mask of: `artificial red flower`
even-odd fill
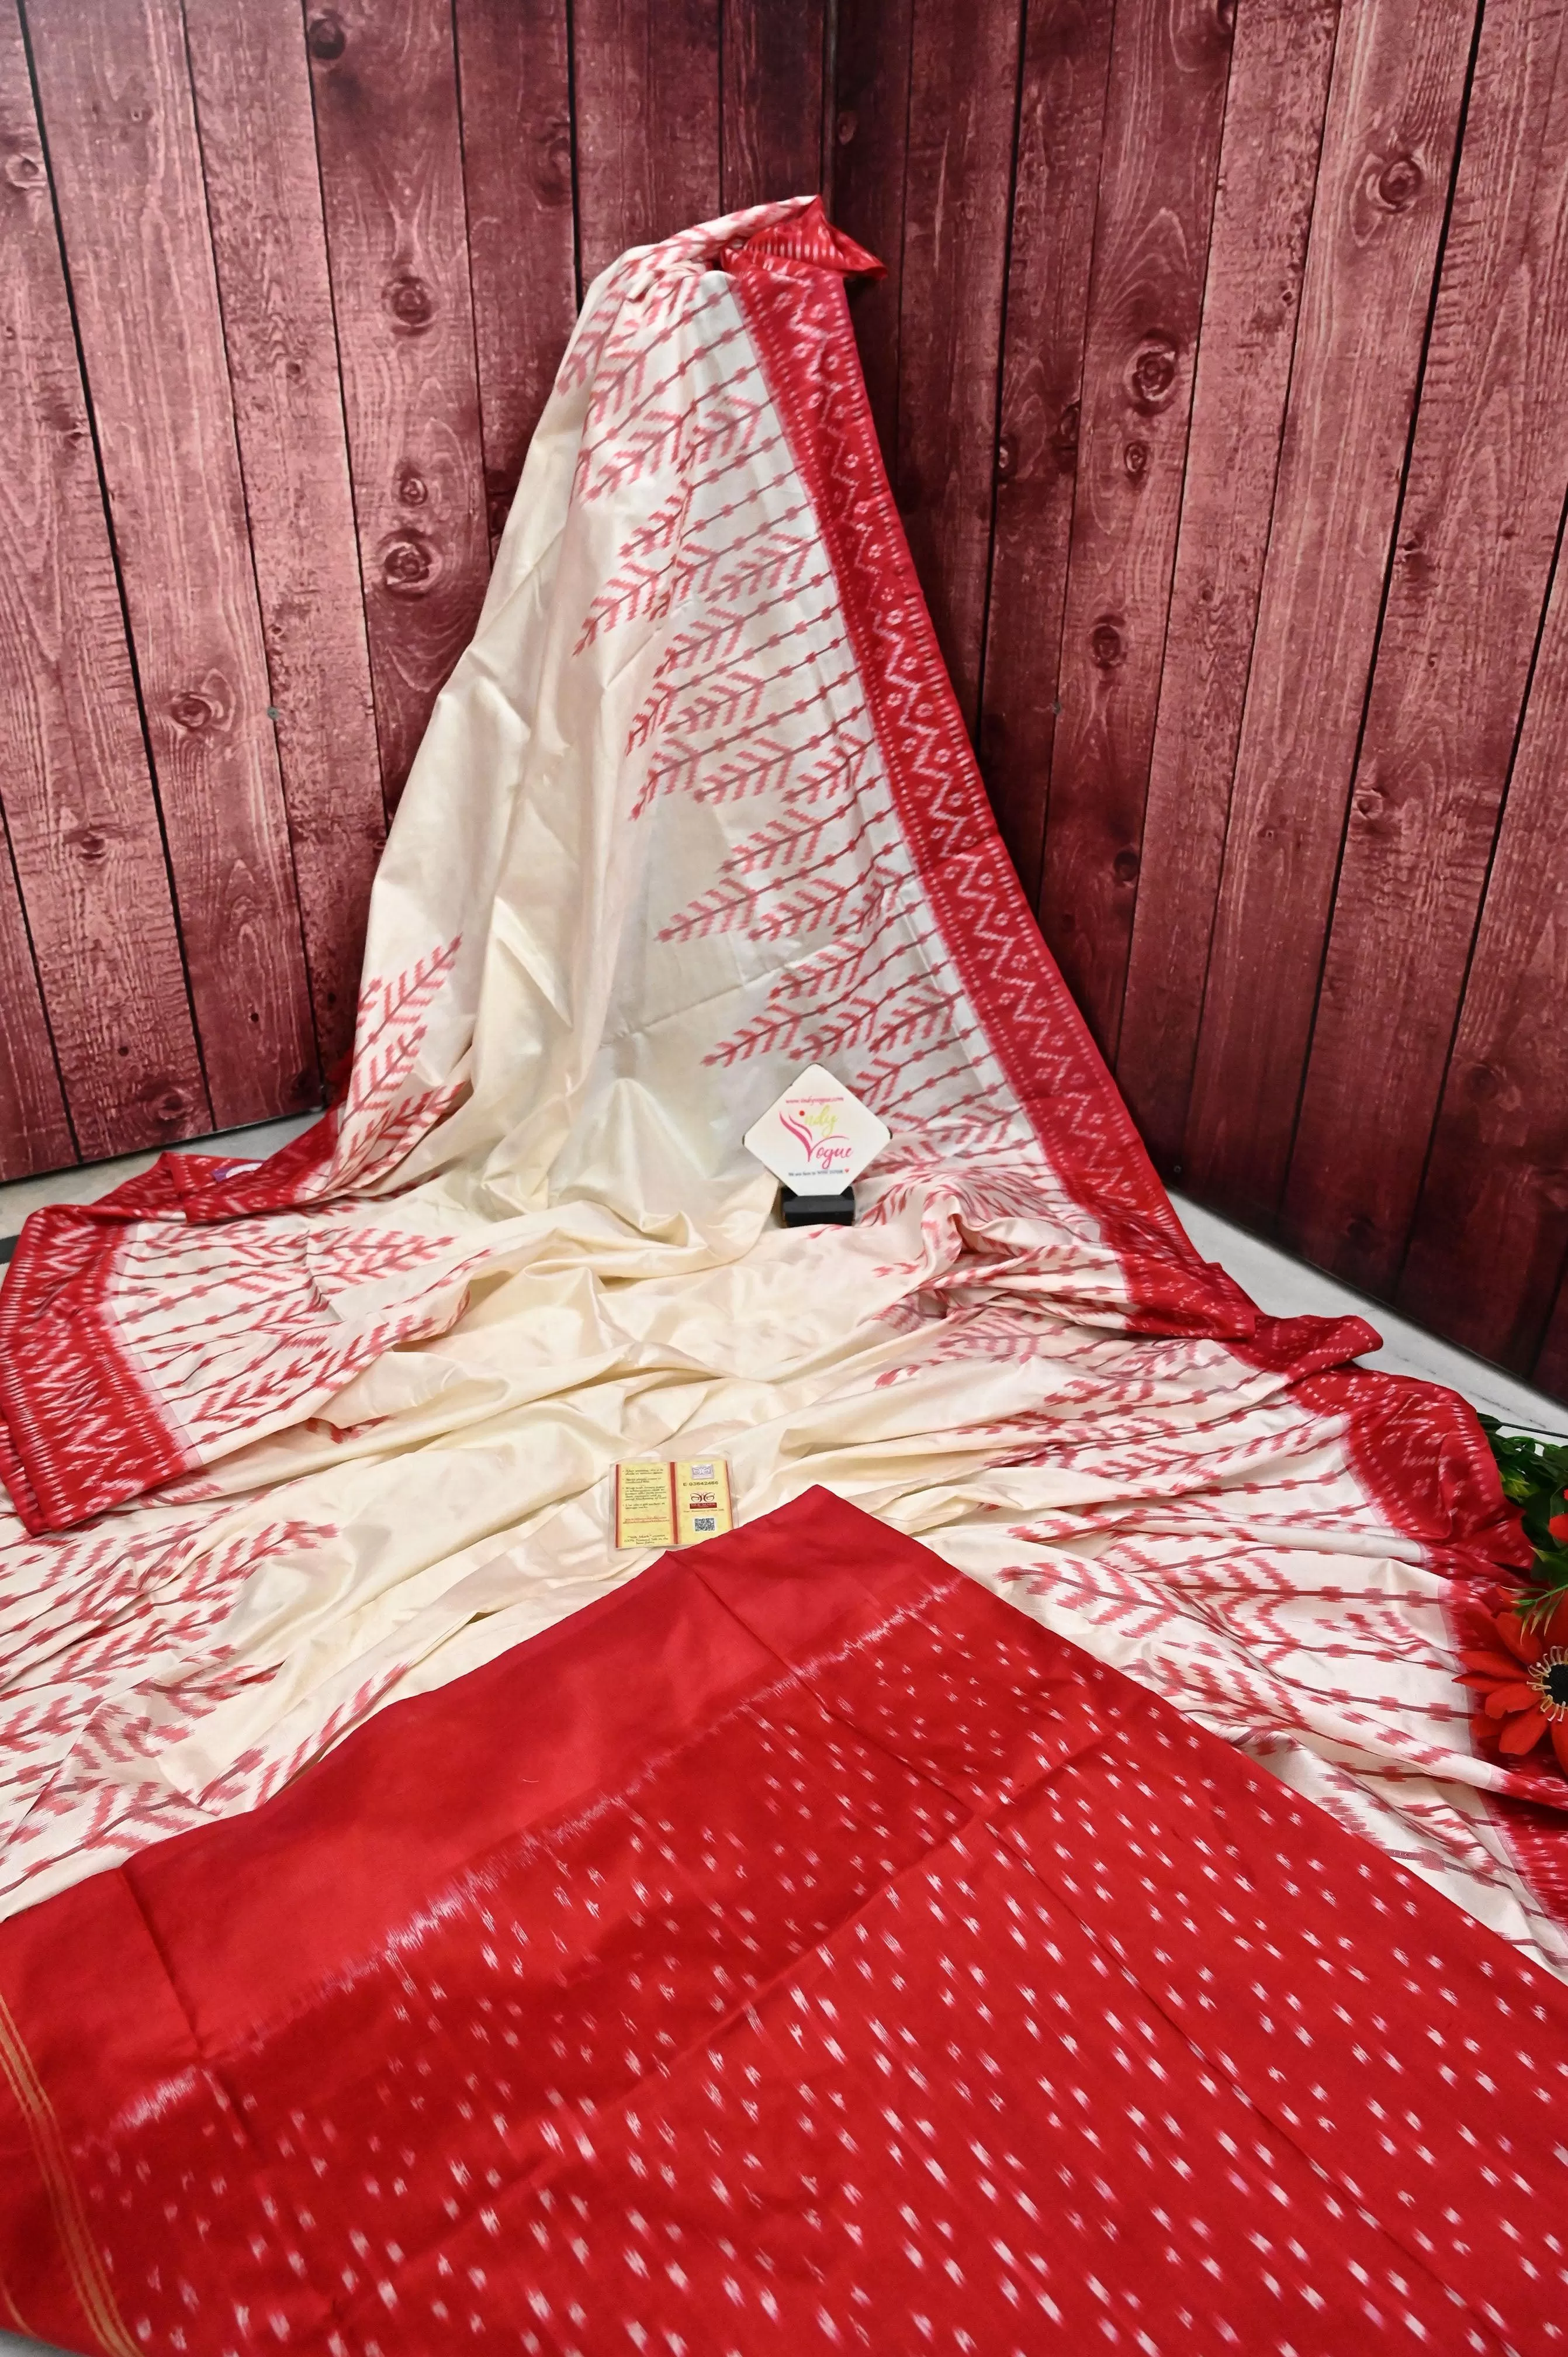
[[[1550,1616],[1527,1627],[1512,1609],[1498,1614],[1492,1624],[1499,1643],[1495,1649],[1465,1651],[1460,1657],[1465,1670],[1460,1683],[1483,1695],[1487,1718],[1500,1723],[1498,1740],[1504,1756],[1520,1760],[1549,1735],[1559,1764],[1568,1772],[1568,1601],[1563,1602]]]
[[[1547,1525],[1550,1535],[1560,1544],[1568,1545],[1568,1511],[1551,1518]]]

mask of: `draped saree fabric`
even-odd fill
[[[1192,1250],[1042,944],[996,838],[876,453],[849,323],[844,277],[875,265],[801,199],[715,222],[624,257],[593,286],[528,461],[476,637],[439,700],[375,884],[353,1069],[341,1104],[269,1164],[172,1158],[102,1204],[34,1215],[0,1296],[0,1467],[16,1512],[1,1526],[0,1904],[17,1910],[160,1841],[254,1807],[372,1715],[492,1660],[643,1568],[610,1546],[610,1468],[634,1453],[726,1454],[743,1523],[825,1484],[1221,1735],[1552,1971],[1568,1971],[1558,1838],[1568,1786],[1553,1767],[1506,1759],[1472,1722],[1455,1650],[1522,1547],[1476,1420],[1453,1395],[1356,1369],[1372,1334],[1359,1320],[1270,1319]],[[740,1137],[793,1072],[818,1061],[865,1098],[893,1132],[852,1229],[784,1232]]]
[[[1213,1736],[886,1528],[820,1491],[678,1557],[459,1683],[390,1710],[256,1813],[161,1846],[0,1927],[0,2274],[13,2317],[81,2351],[425,2357],[434,2350],[765,2357],[768,2352],[1539,2352],[1561,2341],[1560,2115],[1568,2072],[1568,1992]]]

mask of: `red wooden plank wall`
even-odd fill
[[[937,623],[1005,838],[1051,944],[1164,1173],[1192,1194],[1477,1351],[1568,1397],[1568,599],[1561,553],[1568,468],[1568,19],[1563,0],[839,0],[836,215],[894,264],[888,284],[855,299],[879,430]]]
[[[349,1042],[364,899],[384,828],[433,699],[471,626],[498,529],[585,280],[625,245],[753,199],[817,187],[889,272],[853,299],[888,468],[1004,835],[1048,937],[1164,1171],[1191,1192],[1477,1350],[1568,1396],[1568,584],[1559,577],[1568,457],[1568,19],[1563,0],[0,0],[0,387],[14,438],[0,480],[0,1178],[189,1135],[314,1103]]]
[[[0,401],[9,429],[0,506],[0,1180],[315,1106],[349,1046],[367,895],[387,823],[435,694],[472,630],[498,533],[587,278],[624,247],[730,207],[820,186],[831,48],[830,0],[0,0]]]

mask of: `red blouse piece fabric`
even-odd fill
[[[80,2351],[426,2357],[435,2350],[757,2357],[769,2351],[1285,2352],[1545,2351],[1563,2339],[1563,2107],[1568,2093],[1568,1991],[1211,1735],[858,1511],[819,1491],[748,1528],[659,1563],[625,1588],[456,1684],[392,1707],[253,1814],[164,1844],[0,1927],[0,2279],[13,2322]]]

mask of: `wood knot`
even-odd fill
[[[388,543],[381,554],[381,579],[389,595],[412,598],[427,593],[438,570],[438,559],[433,546],[420,534],[405,533]]]
[[[1477,1062],[1470,1067],[1465,1077],[1464,1086],[1467,1094],[1474,1100],[1484,1103],[1497,1097],[1502,1085],[1501,1075],[1490,1065],[1485,1062]]]
[[[1157,408],[1169,398],[1176,382],[1178,356],[1176,346],[1167,336],[1156,335],[1145,339],[1133,358],[1128,382],[1133,398],[1139,406],[1148,409]]]
[[[1380,790],[1369,787],[1359,790],[1354,799],[1355,814],[1363,821],[1374,821],[1383,813],[1384,796]]]
[[[538,166],[532,177],[535,194],[546,204],[565,206],[571,202],[572,139],[569,121],[555,122],[540,138],[537,146]]]
[[[103,829],[90,824],[70,832],[65,839],[82,862],[91,866],[102,864],[108,855],[111,845],[111,835]]]
[[[1052,447],[1059,468],[1064,471],[1071,471],[1075,467],[1079,443],[1080,411],[1079,403],[1073,402],[1064,406],[1052,436]]]
[[[845,146],[853,143],[858,128],[857,115],[854,110],[845,110],[839,113],[835,126],[835,138],[839,145]]]
[[[1392,158],[1382,169],[1376,179],[1376,192],[1380,200],[1388,210],[1397,212],[1404,210],[1414,203],[1423,186],[1424,175],[1413,156],[1406,154]]]
[[[397,485],[397,496],[404,505],[416,506],[424,504],[428,497],[427,487],[424,479],[413,468],[407,468],[400,476]]]
[[[4,167],[5,178],[13,187],[25,191],[40,186],[45,178],[40,156],[28,152],[20,152],[8,157]]]
[[[1113,876],[1117,883],[1124,885],[1133,882],[1138,877],[1140,870],[1140,857],[1136,849],[1125,848],[1116,854],[1112,864]]]
[[[1097,622],[1090,632],[1090,644],[1092,660],[1102,671],[1118,667],[1125,659],[1126,651],[1122,629],[1114,620],[1105,618]]]
[[[994,472],[998,482],[1007,482],[1015,476],[1017,460],[1017,447],[1015,436],[1005,433],[999,439],[995,455]]]
[[[391,281],[384,291],[383,300],[389,311],[400,326],[411,331],[417,331],[428,327],[435,316],[435,307],[434,296],[425,283],[412,273],[401,274]]]
[[[203,694],[192,691],[180,694],[172,698],[168,708],[172,718],[180,728],[194,733],[209,726],[216,716],[213,705]]]
[[[1128,442],[1123,448],[1123,465],[1128,475],[1134,479],[1142,477],[1146,470],[1149,459],[1149,449],[1146,443],[1135,439]]]
[[[154,1103],[152,1110],[158,1120],[171,1125],[182,1119],[190,1111],[190,1101],[187,1092],[176,1086],[162,1091]]]
[[[342,56],[347,45],[347,34],[340,18],[328,10],[310,19],[306,30],[306,46],[311,58],[321,63],[333,63]]]

